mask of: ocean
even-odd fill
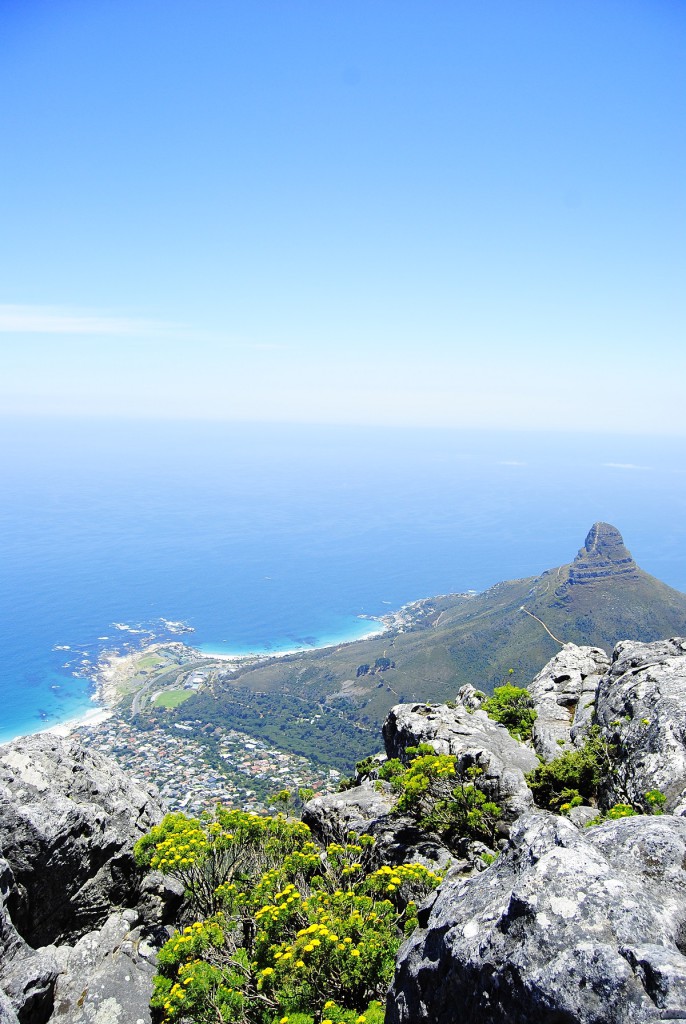
[[[274,651],[323,645],[360,636],[376,626],[373,619],[410,601],[440,593],[481,590],[501,580],[529,576],[573,559],[593,521],[604,520],[618,527],[639,565],[675,588],[686,592],[686,439],[572,435],[177,422],[2,419],[0,423],[0,652],[0,737],[3,741],[71,718],[91,708],[93,668],[103,651],[122,651],[174,636],[210,652]],[[194,631],[178,634],[179,624]]]

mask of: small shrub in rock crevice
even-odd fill
[[[440,835],[446,844],[453,847],[462,839],[478,840],[492,846],[495,842],[497,827],[502,814],[501,808],[480,789],[478,780],[483,771],[477,766],[461,767],[455,755],[437,755],[429,744],[422,744],[416,747],[407,747],[406,754],[412,758],[407,766],[397,759],[386,761],[379,775],[389,782],[398,795],[395,811],[413,817],[421,827]]]
[[[614,770],[612,758],[612,749],[595,725],[583,747],[576,750],[566,751],[550,762],[542,763],[525,777],[538,806],[557,812],[582,803],[595,804],[599,786]]]
[[[525,741],[531,739],[533,724],[537,717],[530,694],[526,689],[508,684],[495,688],[492,696],[481,703],[481,708],[495,721],[505,726],[513,737],[521,741]]]

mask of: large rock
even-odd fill
[[[14,879],[11,869],[5,860],[0,859],[0,982],[3,991],[0,1000],[0,1022],[18,1020],[23,1024],[45,1024],[53,1009],[53,989],[59,971],[53,949],[35,951],[18,935],[7,910],[7,902],[14,888]]]
[[[390,813],[396,801],[396,797],[391,793],[388,785],[382,786],[379,792],[374,782],[368,782],[342,792],[324,795],[311,800],[303,808],[302,819],[319,841],[324,845],[334,842],[344,842],[351,831],[359,834],[368,833],[371,823],[377,819]]]
[[[584,546],[579,551],[574,561],[570,566],[569,581],[571,585],[583,585],[592,583],[600,579],[607,579],[622,577],[638,578],[639,570],[620,533],[613,525],[603,522],[596,522],[587,535]]]
[[[669,816],[621,819],[582,832],[565,819],[541,813],[524,816],[514,827],[506,850],[488,870],[464,881],[446,880],[420,911],[420,927],[402,947],[388,1001],[387,1024],[566,1024],[631,1024],[686,1017],[686,820]]]
[[[533,770],[539,763],[533,750],[514,739],[504,727],[490,719],[483,710],[471,711],[460,702],[454,708],[443,705],[413,704],[395,705],[390,711],[383,726],[383,734],[388,756],[406,760],[406,748],[428,742],[438,754],[456,755],[460,768],[480,767],[479,787],[493,800],[502,805],[504,822],[511,822],[533,807],[532,795],[526,784],[524,773]]]
[[[61,970],[55,990],[53,1022],[63,1024],[100,1024],[105,1021],[115,1024],[149,1024],[151,1018],[149,1004],[155,971],[154,962],[155,949],[146,939],[138,922],[138,915],[134,909],[111,914],[102,929],[84,935],[74,947],[61,949]]]
[[[421,828],[411,818],[395,815],[388,815],[371,822],[366,831],[375,839],[375,858],[378,865],[396,866],[401,864],[418,863],[433,871],[441,870],[456,863],[456,858],[437,836]],[[471,863],[464,866],[471,868]]]
[[[538,760],[534,752],[513,738],[505,727],[494,721],[482,710],[471,711],[460,702],[454,707],[416,703],[395,705],[390,710],[382,728],[387,757],[405,759],[406,747],[426,743],[431,744],[438,754],[460,755],[463,751],[482,749],[494,754],[503,762],[524,772],[536,767]]]
[[[7,995],[0,989],[0,1024],[19,1024],[19,1020],[15,1012],[11,1002]]]
[[[578,646],[570,642],[549,661],[528,687],[538,716],[534,723],[532,740],[536,751],[545,761],[551,761],[563,751],[581,745],[586,737],[593,718],[597,689],[601,676],[610,668],[610,660],[607,654],[599,648]]]
[[[616,770],[601,794],[604,807],[619,802],[645,804],[645,793],[656,788],[667,796],[666,810],[676,814],[686,814],[686,638],[676,638],[647,644],[628,641],[619,643],[615,649],[610,670],[599,683],[596,716],[604,735],[616,748]]]
[[[77,741],[45,734],[22,738],[0,748],[0,849],[12,869],[15,883],[6,903],[17,932],[33,947],[76,940],[86,932],[100,926],[115,907],[135,905],[140,893],[140,877],[132,856],[132,844],[162,818],[162,809],[153,790],[143,788],[107,759],[84,750]]]
[[[407,863],[420,863],[434,871],[445,867],[455,859],[438,837],[427,832],[410,819],[393,813],[396,799],[388,784],[365,781],[360,785],[339,793],[325,795],[309,801],[303,809],[302,818],[317,839],[324,845],[334,842],[345,842],[349,832],[371,835],[375,840],[375,858],[378,864],[397,865]]]

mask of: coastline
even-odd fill
[[[335,648],[382,636],[391,628],[390,620],[398,613],[389,613],[389,615],[375,617],[369,616],[369,622],[374,621],[380,624],[379,628],[371,629],[365,633],[351,638],[338,640],[326,638],[324,642],[320,643],[281,650],[262,650],[239,652],[223,652],[206,649],[211,645],[202,645],[193,649],[209,659],[217,659],[238,664],[253,660],[262,661]]]
[[[66,720],[49,727],[37,730],[34,733],[21,735],[52,734],[65,738],[78,729],[82,727],[93,727],[101,725],[112,717],[113,713],[112,710],[105,708],[92,708],[81,715]]]
[[[91,706],[80,713],[71,712],[64,720],[22,732],[13,737],[0,741],[0,746],[22,736],[46,733],[65,737],[82,727],[98,726],[109,720],[126,693],[127,684],[135,674],[141,661],[153,657],[158,653],[173,654],[178,664],[186,663],[201,670],[204,664],[220,662],[237,668],[242,665],[265,663],[302,654],[330,650],[381,637],[396,630],[401,632],[410,627],[425,606],[437,598],[423,598],[407,603],[400,608],[378,616],[363,616],[371,628],[362,634],[340,639],[324,637],[322,643],[279,650],[267,650],[223,652],[194,647],[181,640],[155,641],[136,650],[122,653],[115,649],[103,651],[90,678],[94,691],[90,697]]]

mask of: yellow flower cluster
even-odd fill
[[[188,869],[194,865],[200,856],[204,855],[208,847],[207,838],[202,830],[191,826],[182,832],[171,834],[156,845],[155,852],[151,860],[151,868],[163,871],[181,870]]]

